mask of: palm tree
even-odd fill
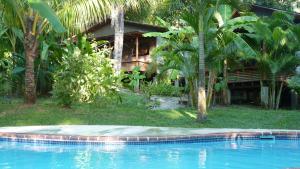
[[[65,29],[57,18],[54,12],[48,5],[48,4],[41,0],[17,0],[13,1],[9,0],[1,0],[0,7],[2,11],[2,18],[6,26],[10,28],[20,28],[24,37],[24,41],[23,41],[25,52],[26,63],[25,76],[25,103],[32,104],[36,103],[36,88],[34,68],[34,62],[38,55],[38,50],[40,43],[38,39],[49,23],[51,24],[55,31],[64,33]]]
[[[192,26],[194,30],[197,34],[198,35],[199,47],[198,53],[199,57],[198,74],[198,90],[197,94],[198,98],[197,109],[198,114],[197,115],[197,121],[201,122],[207,119],[206,101],[205,80],[205,48],[205,34],[207,31],[208,27],[208,23],[212,15],[209,15],[208,11],[210,7],[208,5],[211,3],[207,0],[192,0],[192,4],[193,4],[190,9],[183,14],[183,19]]]
[[[228,58],[233,59],[228,56],[234,55],[239,51],[250,53],[251,47],[245,42],[241,36],[242,34],[233,32],[237,29],[240,29],[247,26],[253,22],[257,21],[257,17],[247,16],[243,16],[232,19],[233,9],[227,5],[221,5],[214,12],[214,16],[218,22],[215,22],[212,18],[209,23],[210,25],[206,34],[206,52],[208,56],[206,59],[206,63],[208,63],[209,77],[209,82],[207,85],[207,106],[209,106],[211,101],[213,90],[213,86],[216,76],[219,71],[216,67],[222,62]],[[184,26],[179,28],[170,27],[168,32],[162,33],[156,33],[158,32],[144,34],[147,36],[158,36],[166,40],[158,47],[152,53],[155,57],[152,59],[157,60],[156,57],[160,57],[157,59],[165,61],[161,65],[160,74],[164,74],[165,70],[175,69],[180,71],[188,81],[188,85],[190,90],[190,96],[196,95],[191,93],[196,91],[189,85],[192,84],[197,84],[198,65],[199,47],[199,42],[197,39],[197,35],[194,30],[194,29],[188,26]],[[183,22],[179,24],[181,25],[187,24]]]
[[[205,84],[206,75],[205,74],[205,63],[206,53],[205,48],[206,36],[208,32],[209,27],[211,26],[210,22],[218,8],[218,6],[224,4],[228,4],[238,9],[239,0],[192,0],[191,6],[185,11],[183,15],[183,19],[189,23],[193,28],[198,35],[199,45],[199,68],[198,77],[199,75],[198,82],[198,93],[197,91],[198,96],[197,119],[199,122],[203,121],[207,119],[207,110]]]

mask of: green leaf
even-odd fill
[[[276,46],[280,45],[283,46],[287,43],[286,34],[284,30],[281,29],[283,28],[277,27],[276,27],[273,32],[272,36],[274,40],[274,42]]]
[[[167,33],[155,32],[151,32],[143,34],[144,37],[159,37],[166,38],[170,38],[170,35],[166,32]]]
[[[271,36],[269,36],[273,34],[272,33],[271,29],[270,29],[268,24],[264,22],[260,21],[258,21],[258,22],[254,24],[255,32],[258,36],[256,37],[260,37],[258,38],[262,39],[267,42],[271,41]]]
[[[232,16],[233,13],[232,8],[228,5],[220,5],[218,10],[219,11],[215,13],[215,17],[217,20],[220,27],[224,25]]]
[[[233,40],[235,44],[238,48],[241,51],[248,56],[246,57],[248,58],[255,58],[253,57],[257,56],[257,54],[247,42],[242,38],[238,35],[232,32],[230,33],[232,36],[233,38],[234,36]]]
[[[56,32],[62,33],[66,31],[64,27],[60,21],[55,13],[44,0],[28,0],[29,5],[43,17],[47,19],[50,23]]]
[[[8,29],[3,29],[1,30],[0,31],[0,39],[3,35],[7,30]]]
[[[155,18],[159,25],[161,26],[168,27],[172,26],[161,18],[159,17],[157,17]]]
[[[26,70],[25,69],[24,67],[15,67],[13,70],[13,74],[18,74]]]
[[[47,60],[48,56],[48,52],[49,46],[46,42],[43,42],[42,45],[41,59],[43,60]]]
[[[12,30],[12,32],[16,35],[19,40],[23,41],[24,37],[24,34],[21,29],[19,29],[15,27],[13,27]]]
[[[232,30],[233,32],[236,29],[241,28],[250,23],[252,23],[257,22],[258,18],[254,16],[240,16],[242,17],[233,18],[235,19],[228,20],[224,26],[225,27],[228,29]]]

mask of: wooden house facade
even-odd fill
[[[147,37],[143,37],[143,33],[154,32],[162,32],[167,31],[167,29],[157,26],[145,24],[138,23],[129,21],[124,21],[124,41],[122,61],[122,69],[128,72],[132,71],[135,66],[139,66],[142,72],[146,71],[147,67],[151,61],[150,52],[153,48],[155,48],[158,42],[158,38]],[[90,38],[94,38],[97,40],[105,40],[109,41],[110,46],[114,46],[114,30],[111,25],[108,19],[106,22],[98,24],[90,28],[87,33],[90,34]]]

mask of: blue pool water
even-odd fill
[[[291,140],[261,141],[257,140],[245,141],[237,142],[222,142],[200,143],[178,144],[135,145],[56,145],[27,143],[5,142],[0,142],[0,168],[3,169],[203,169],[275,169],[300,168],[300,140]]]

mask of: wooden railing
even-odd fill
[[[137,61],[135,57],[133,57],[129,60],[123,60],[122,63],[122,69],[126,71],[132,71],[132,70],[135,66],[139,66],[141,70],[141,71],[145,71],[147,70],[147,66],[150,64],[151,60],[149,55],[144,55],[146,56],[139,56],[138,60]]]
[[[245,70],[246,71],[242,71],[232,72],[228,73],[228,82],[231,83],[247,82],[260,81],[261,77],[261,75],[258,71],[250,70],[249,71]],[[283,81],[287,79],[287,78],[291,76],[292,75],[283,74],[279,74],[276,78],[277,81]],[[269,74],[263,79],[266,80],[271,80],[271,74]]]

